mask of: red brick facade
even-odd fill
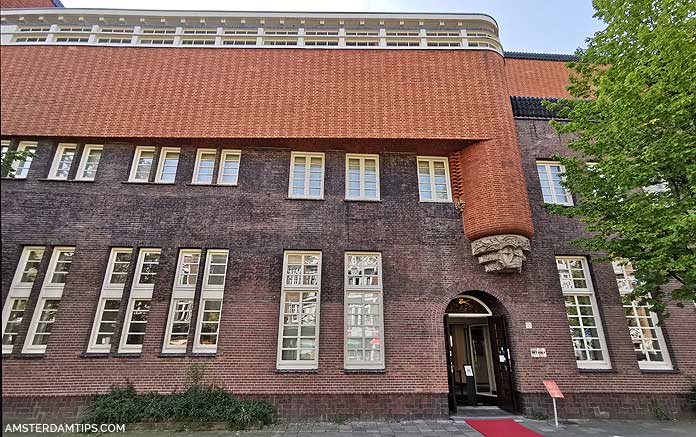
[[[568,396],[560,409],[568,416],[605,411],[615,417],[650,416],[658,404],[677,414],[684,414],[684,397],[696,376],[696,339],[691,333],[695,307],[670,307],[665,329],[674,370],[665,373],[639,370],[611,266],[605,263],[592,264],[591,270],[612,366],[604,372],[577,369],[554,258],[557,254],[594,256],[568,244],[584,233],[581,225],[570,219],[550,215],[544,208],[535,161],[569,151],[545,120],[514,120],[509,100],[511,94],[563,96],[560,62],[507,60],[493,51],[227,49],[223,50],[37,46],[2,48],[2,139],[38,139],[40,148],[26,180],[2,180],[2,295],[4,304],[23,245],[76,245],[75,257],[45,355],[31,358],[16,351],[2,362],[3,403],[6,416],[73,415],[87,397],[128,381],[139,390],[175,391],[184,388],[187,368],[193,363],[207,363],[206,380],[239,395],[272,400],[284,417],[445,417],[448,388],[443,321],[446,305],[463,292],[476,292],[495,302],[495,312],[507,318],[518,406],[527,414],[548,410],[541,380],[554,379]],[[229,248],[231,266],[227,273],[220,340],[216,357],[162,357],[161,352],[178,252],[182,248]],[[162,255],[141,355],[86,356],[85,352],[111,247],[161,247]],[[318,371],[277,372],[276,359],[283,250],[322,250],[321,322]],[[344,252],[357,250],[381,252],[383,261],[385,371],[351,372],[343,369]],[[472,253],[471,240],[507,232],[531,237],[532,250],[520,274],[486,274]],[[96,181],[89,184],[46,180],[58,141],[105,143]],[[174,185],[126,183],[135,145],[180,145],[182,153]],[[321,150],[326,152],[324,201],[288,200],[290,150]],[[239,186],[191,186],[197,146],[241,149]],[[345,201],[345,153],[358,151],[380,154],[381,202]],[[461,214],[452,203],[419,203],[416,155],[449,156],[454,197],[461,201]],[[47,249],[26,313],[32,313],[50,254]],[[531,358],[530,348],[546,347],[548,358]],[[20,327],[20,345],[28,328],[28,320]]]

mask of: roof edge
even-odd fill
[[[526,52],[514,52],[504,51],[504,58],[515,59],[540,60],[554,61],[567,62],[577,61],[580,59],[577,55],[569,54],[542,53]]]

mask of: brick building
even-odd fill
[[[570,153],[549,123],[541,99],[567,97],[567,56],[502,52],[496,20],[481,14],[353,14],[196,12],[66,9],[50,0],[2,1],[2,147],[34,150],[36,158],[15,164],[15,177],[2,179],[3,417],[40,418],[74,415],[90,396],[130,382],[137,390],[171,392],[185,387],[187,370],[197,363],[205,364],[205,380],[241,396],[269,399],[284,417],[439,417],[468,404],[490,404],[527,414],[548,413],[551,404],[541,381],[553,378],[567,396],[559,405],[564,416],[652,417],[658,406],[671,414],[683,414],[696,371],[695,308],[673,306],[661,329],[646,308],[622,304],[621,293],[632,288],[631,266],[589,262],[598,256],[568,244],[584,232],[577,221],[548,214],[544,203],[574,204],[558,182],[561,169],[550,157]]]

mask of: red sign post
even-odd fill
[[[556,398],[565,398],[555,381],[551,380],[544,380],[543,383],[547,391],[552,398],[554,411],[555,423],[556,428],[559,426],[558,419],[556,402]]]

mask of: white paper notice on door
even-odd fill
[[[468,376],[474,376],[473,374],[473,370],[472,366],[466,365],[465,367],[464,365],[465,375]]]

